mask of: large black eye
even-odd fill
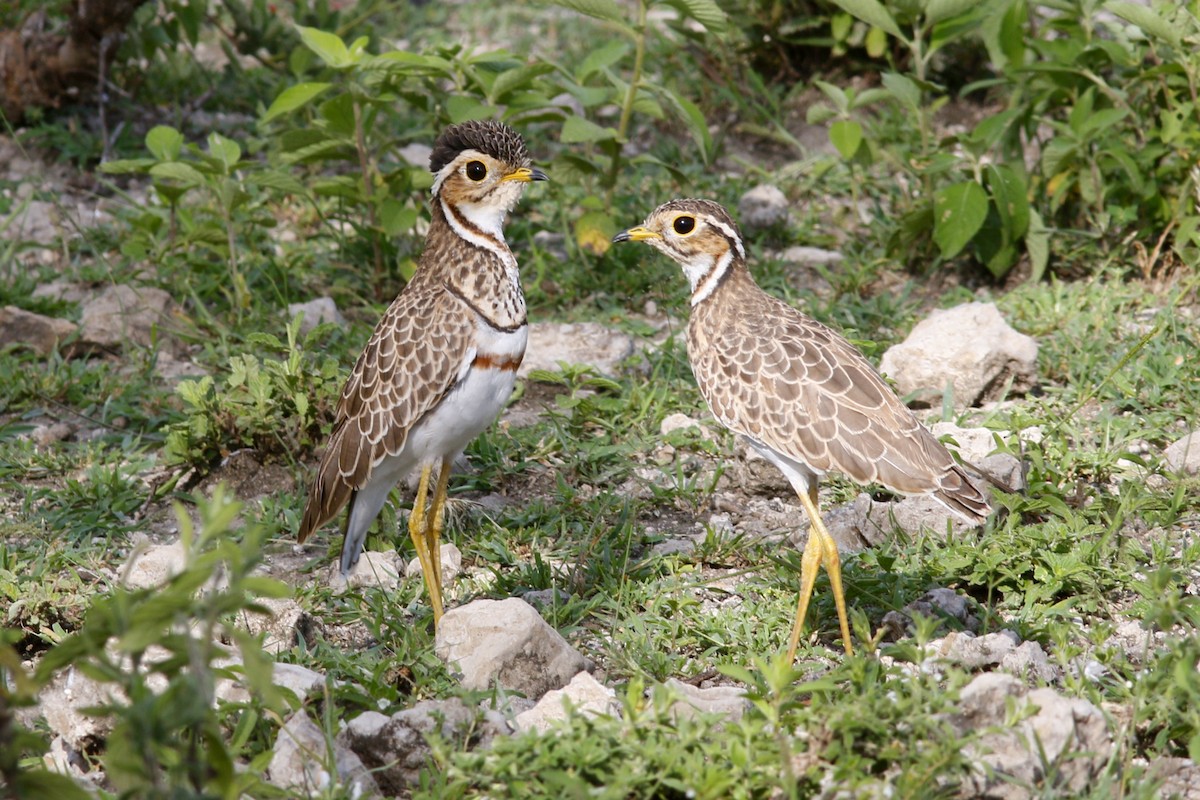
[[[695,217],[683,215],[678,217],[674,220],[673,227],[674,231],[680,235],[686,235],[692,232],[695,227]]]
[[[466,175],[472,180],[477,182],[483,180],[487,174],[487,168],[483,162],[476,160],[468,163],[466,167]]]

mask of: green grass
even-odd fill
[[[1168,473],[1159,454],[1200,420],[1198,280],[1184,267],[1147,277],[1138,253],[1084,234],[1055,241],[1063,261],[1093,265],[1086,279],[992,283],[977,265],[940,263],[912,273],[887,248],[889,213],[901,200],[894,163],[912,152],[912,134],[894,112],[880,115],[882,157],[852,166],[789,150],[786,120],[804,112],[779,86],[750,97],[722,88],[738,67],[732,50],[684,36],[654,39],[648,58],[654,76],[713,75],[695,94],[714,121],[730,107],[755,128],[721,127],[725,144],[764,147],[766,129],[779,170],[736,158],[705,168],[679,126],[647,116],[636,130],[635,158],[613,196],[613,220],[633,226],[660,202],[681,195],[714,197],[733,209],[747,187],[776,178],[797,201],[789,227],[748,237],[753,271],[765,287],[857,340],[874,360],[930,310],[973,300],[995,301],[1013,327],[1037,339],[1039,386],[1030,395],[950,417],[1004,432],[1038,430],[1012,451],[1027,465],[1027,491],[995,495],[999,511],[982,529],[954,538],[903,534],[842,562],[858,655],[842,658],[827,580],[820,578],[795,667],[781,664],[799,584],[799,553],[779,540],[710,526],[722,504],[747,502],[730,481],[743,447],[709,417],[685,359],[686,283],[672,263],[634,247],[592,254],[576,243],[574,225],[596,187],[565,168],[521,203],[506,228],[521,260],[532,320],[597,321],[635,336],[641,349],[615,376],[578,365],[520,382],[514,404],[540,413],[529,426],[494,425],[467,448],[472,469],[454,477],[448,539],[463,549],[465,573],[447,588],[449,605],[555,589],[543,617],[597,665],[622,702],[621,718],[574,718],[553,732],[502,739],[486,751],[439,739],[414,797],[800,798],[822,796],[954,797],[970,766],[948,719],[971,672],[928,663],[927,644],[953,627],[924,619],[894,643],[877,638],[883,617],[941,586],[967,596],[984,634],[1008,628],[1041,645],[1062,674],[1056,690],[1101,705],[1117,719],[1113,758],[1083,797],[1156,797],[1141,764],[1169,757],[1200,759],[1199,481]],[[361,206],[346,198],[304,198],[253,187],[235,203],[194,191],[182,208],[192,238],[170,239],[166,206],[131,203],[113,222],[57,246],[55,264],[28,261],[31,245],[0,247],[0,303],[78,321],[79,306],[32,295],[47,280],[162,286],[182,306],[171,332],[211,381],[171,385],[157,374],[158,346],[87,358],[0,349],[0,656],[0,671],[17,681],[0,693],[0,719],[67,663],[123,689],[130,702],[114,706],[124,744],[100,743],[86,755],[132,798],[188,785],[191,795],[274,796],[258,780],[289,703],[268,688],[265,653],[228,623],[262,598],[290,592],[311,618],[310,637],[274,657],[325,672],[329,691],[307,707],[327,728],[366,709],[393,713],[429,697],[496,703],[494,694],[464,692],[435,653],[430,609],[420,581],[335,594],[325,580],[342,544],[332,526],[301,554],[292,541],[314,461],[344,377],[421,240],[407,231],[389,239],[382,285],[375,285],[367,239],[329,220],[360,222]],[[367,2],[349,10],[312,7],[303,21],[332,29],[431,32],[428,46],[499,39],[574,63],[591,52],[568,12],[544,29],[542,6],[393,8]],[[138,31],[151,63],[130,104],[185,90],[214,93],[206,102],[251,115],[293,79],[281,63],[211,74],[147,45],[171,36],[146,20]],[[194,553],[188,569],[161,592],[122,589],[118,578],[138,540],[174,541],[183,529]],[[674,718],[666,678],[712,680],[746,687],[752,707],[740,721]],[[242,654],[250,702],[213,705],[214,649],[183,634],[195,623]],[[286,304],[329,293],[350,322],[299,336],[286,317]],[[402,490],[371,532],[367,546],[413,556],[404,523],[411,498]],[[820,272],[826,289],[772,254],[793,243],[838,248],[846,260]],[[73,116],[41,118],[33,138],[84,164],[97,148],[92,136],[68,142]],[[237,504],[218,485],[238,477],[229,456],[250,454],[266,482]],[[534,118],[525,125],[536,160],[598,151],[561,145],[555,129]],[[249,124],[237,135],[256,162],[277,164],[279,139]],[[32,776],[48,743],[37,728],[6,751]],[[226,219],[253,303],[241,305],[229,282]],[[821,493],[825,507],[852,500],[860,489],[832,475]],[[659,434],[663,418],[681,411],[713,431]],[[36,444],[28,433],[54,421],[71,424],[67,440]],[[694,551],[660,556],[654,545],[681,535],[699,537]],[[397,97],[415,130],[442,112]],[[648,299],[671,317],[661,336],[640,315]],[[412,131],[377,129],[383,158]],[[231,582],[212,592],[193,591],[220,571]],[[862,200],[879,219],[864,225],[850,204]],[[533,243],[541,230],[562,235],[561,246]],[[265,40],[296,43],[288,30],[269,29]],[[358,169],[339,162],[300,178]],[[188,770],[198,749],[209,773]],[[16,772],[0,757],[0,785]],[[124,137],[122,155],[145,155]],[[169,688],[150,691],[149,671]]]

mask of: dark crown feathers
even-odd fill
[[[521,135],[505,124],[492,120],[478,120],[452,125],[445,129],[437,139],[430,155],[430,170],[436,174],[465,150],[472,149],[514,166],[527,166],[530,162],[530,157]]]

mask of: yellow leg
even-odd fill
[[[443,595],[442,574],[440,567],[440,542],[444,521],[444,511],[449,479],[453,460],[447,457],[442,463],[435,489],[432,504],[429,510],[425,533],[427,547],[430,553],[434,569],[433,575],[438,599],[434,609],[435,625],[439,622],[443,611],[442,599]]]
[[[817,574],[823,564],[829,576],[846,654],[853,655],[853,651],[841,578],[840,559],[836,544],[824,525],[817,506],[817,488],[815,484],[805,493],[800,493],[799,497],[810,520],[809,538],[802,556],[801,569],[801,587],[796,616],[790,638],[788,653],[789,664],[794,661],[805,616]]]
[[[426,502],[431,468],[427,466],[422,469],[420,480],[409,521],[409,533],[414,545],[434,612],[435,627],[441,616],[442,606],[440,591],[440,580],[435,575],[434,555],[429,552],[426,530],[430,525],[426,511]]]

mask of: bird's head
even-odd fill
[[[432,193],[485,230],[497,231],[529,182],[549,180],[545,172],[533,166],[523,139],[515,130],[497,121],[485,120],[460,123],[446,128],[437,139],[430,155],[430,167],[435,176]]]
[[[644,242],[667,255],[681,265],[693,292],[692,305],[707,297],[721,277],[735,262],[745,262],[745,250],[740,231],[726,210],[714,201],[696,199],[677,199],[659,206],[646,219],[643,224],[618,233],[613,242],[636,241]]]

